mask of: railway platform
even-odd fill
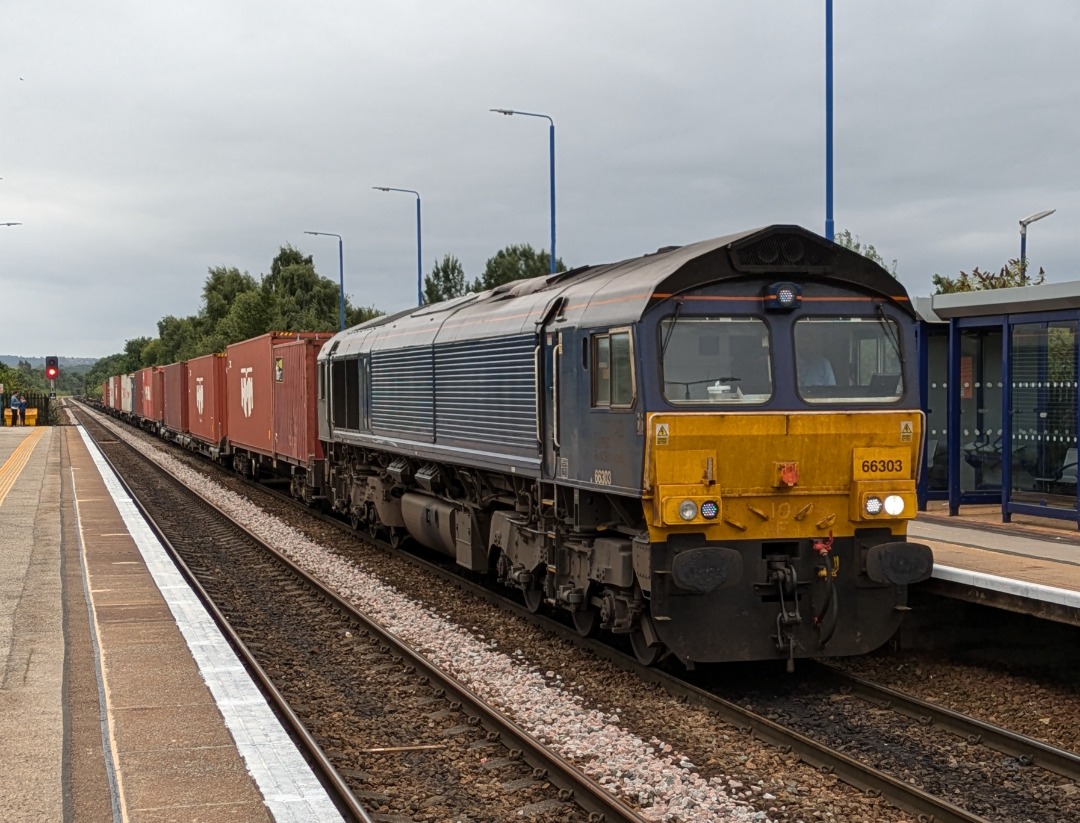
[[[340,821],[341,816],[231,649],[108,468],[77,426],[0,429],[0,736],[5,754],[0,776],[0,820],[15,821],[103,820],[160,823],[167,821]]]
[[[932,579],[917,586],[923,591],[1020,613],[1080,627],[1080,535],[1072,522],[1029,516],[1014,516],[1012,523],[1001,523],[999,506],[966,506],[958,516],[949,516],[947,505],[932,505],[909,526],[909,538],[932,546],[935,565]]]

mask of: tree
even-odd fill
[[[1021,267],[1020,259],[1012,259],[996,273],[989,271],[982,271],[976,266],[970,273],[962,271],[957,278],[946,277],[935,273],[932,277],[932,282],[935,288],[935,294],[945,294],[1037,285],[1041,285],[1045,280],[1045,270],[1040,268],[1038,274],[1033,276],[1028,274],[1026,261]]]
[[[200,346],[202,336],[196,316],[178,318],[169,314],[157,322],[160,345],[156,347],[151,347],[144,357],[144,365],[161,365],[192,358],[205,353]],[[149,363],[145,361],[151,359]]]
[[[550,274],[550,254],[545,251],[538,252],[529,244],[507,246],[488,259],[483,274],[472,283],[471,291],[484,291],[509,282]],[[556,272],[567,271],[561,259],[556,258]]]
[[[442,260],[435,263],[431,272],[424,280],[424,302],[429,305],[466,294],[466,284],[464,271],[458,258],[454,255],[446,254]]]
[[[837,233],[833,238],[836,243],[846,248],[861,254],[882,267],[894,277],[898,277],[897,268],[897,260],[893,260],[889,266],[872,244],[863,245],[859,237],[852,234],[850,230],[845,229]]]
[[[303,255],[298,250],[287,244],[280,249],[272,264],[270,274],[264,276],[260,289],[269,309],[269,330],[286,331],[324,331],[337,330],[339,325],[339,285],[318,275],[315,270],[312,257]]]
[[[346,324],[348,328],[357,325],[385,314],[386,313],[372,306],[364,307],[353,307],[346,301]]]
[[[211,267],[203,287],[203,307],[200,315],[206,322],[206,328],[209,333],[216,330],[217,325],[229,312],[239,294],[257,291],[259,284],[248,272],[240,272],[236,267]]]
[[[257,290],[238,294],[230,306],[228,314],[218,323],[214,351],[222,351],[230,343],[245,340],[264,334],[270,327],[270,309],[261,291]]]

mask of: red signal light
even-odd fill
[[[51,380],[59,376],[58,357],[54,356],[48,356],[45,360],[45,376]]]

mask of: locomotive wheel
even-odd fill
[[[600,622],[600,614],[598,610],[594,608],[589,608],[584,610],[571,612],[575,629],[581,637],[592,637],[596,635],[598,631]]]
[[[652,666],[659,660],[665,647],[660,643],[650,646],[640,625],[630,635],[631,644],[636,658],[641,665]],[[641,621],[651,621],[650,617],[642,616]]]
[[[543,601],[543,591],[539,588],[527,588],[522,590],[523,597],[525,605],[529,612],[535,614],[540,611]]]
[[[395,549],[400,547],[403,543],[407,534],[404,528],[398,527],[392,527],[388,530],[389,534],[389,543]]]
[[[366,522],[367,532],[372,539],[378,539],[381,525],[373,506],[367,510]]]

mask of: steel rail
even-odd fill
[[[643,681],[659,685],[668,693],[709,710],[734,727],[754,733],[758,738],[783,751],[792,751],[811,766],[834,774],[845,783],[872,794],[881,796],[898,808],[919,816],[919,820],[937,823],[988,823],[985,819],[818,742],[727,700],[655,668],[642,666],[631,656],[600,640],[584,638],[573,628],[548,616],[531,613],[522,605],[479,584],[461,577],[437,564],[381,541],[377,541],[382,549],[404,558],[477,596],[540,625],[564,639],[571,640],[624,670],[633,672]],[[312,516],[354,536],[355,531],[338,519],[308,510]],[[284,499],[292,499],[277,491],[265,489],[271,493]]]
[[[647,823],[647,819],[626,803],[532,737],[527,732],[456,680],[425,659],[420,653],[344,599],[320,580],[303,569],[223,511],[211,500],[199,495],[201,499],[304,582],[357,622],[411,666],[460,703],[465,713],[477,718],[488,730],[497,733],[512,754],[518,754],[542,776],[561,787],[563,799],[574,801],[591,814],[596,823]],[[251,661],[261,680],[280,697],[261,669],[217,609],[128,487],[124,484],[132,498],[191,584],[212,611],[216,620],[220,620],[231,641],[243,648],[245,660]],[[342,780],[316,745],[319,756],[337,780]],[[153,467],[178,483],[183,483],[161,466]],[[300,720],[285,707],[289,715],[298,725]],[[339,521],[328,519],[342,528],[348,528]],[[363,823],[369,823],[370,817],[361,817]]]
[[[653,667],[642,666],[633,657],[601,641],[582,637],[572,627],[546,616],[534,614],[518,603],[417,556],[394,547],[385,541],[372,541],[379,543],[380,547],[434,572],[442,578],[476,595],[533,621],[564,638],[571,639],[600,657],[640,677],[642,681],[658,685],[670,694],[711,711],[734,727],[749,732],[783,752],[793,752],[811,766],[832,774],[851,786],[882,797],[900,809],[919,816],[919,820],[937,823],[988,823],[986,819],[814,740],[701,688]],[[355,536],[356,531],[340,520],[306,509],[312,516]],[[281,498],[292,500],[289,496],[256,483],[251,483]]]
[[[306,751],[339,809],[361,823],[375,823],[336,770],[265,671],[259,664],[242,639],[235,633],[225,617],[217,607],[157,523],[107,455],[99,447],[99,452],[171,559],[208,611],[223,634],[243,661],[249,672],[254,675],[264,693]],[[87,433],[97,445],[98,439],[84,426]],[[174,477],[159,466],[154,466],[157,470]]]
[[[906,694],[846,672],[828,663],[815,664],[841,686],[862,699],[884,708],[891,709],[911,718],[943,729],[963,738],[970,744],[984,744],[998,752],[1014,757],[1024,766],[1033,765],[1080,782],[1080,756],[1035,739]]]

